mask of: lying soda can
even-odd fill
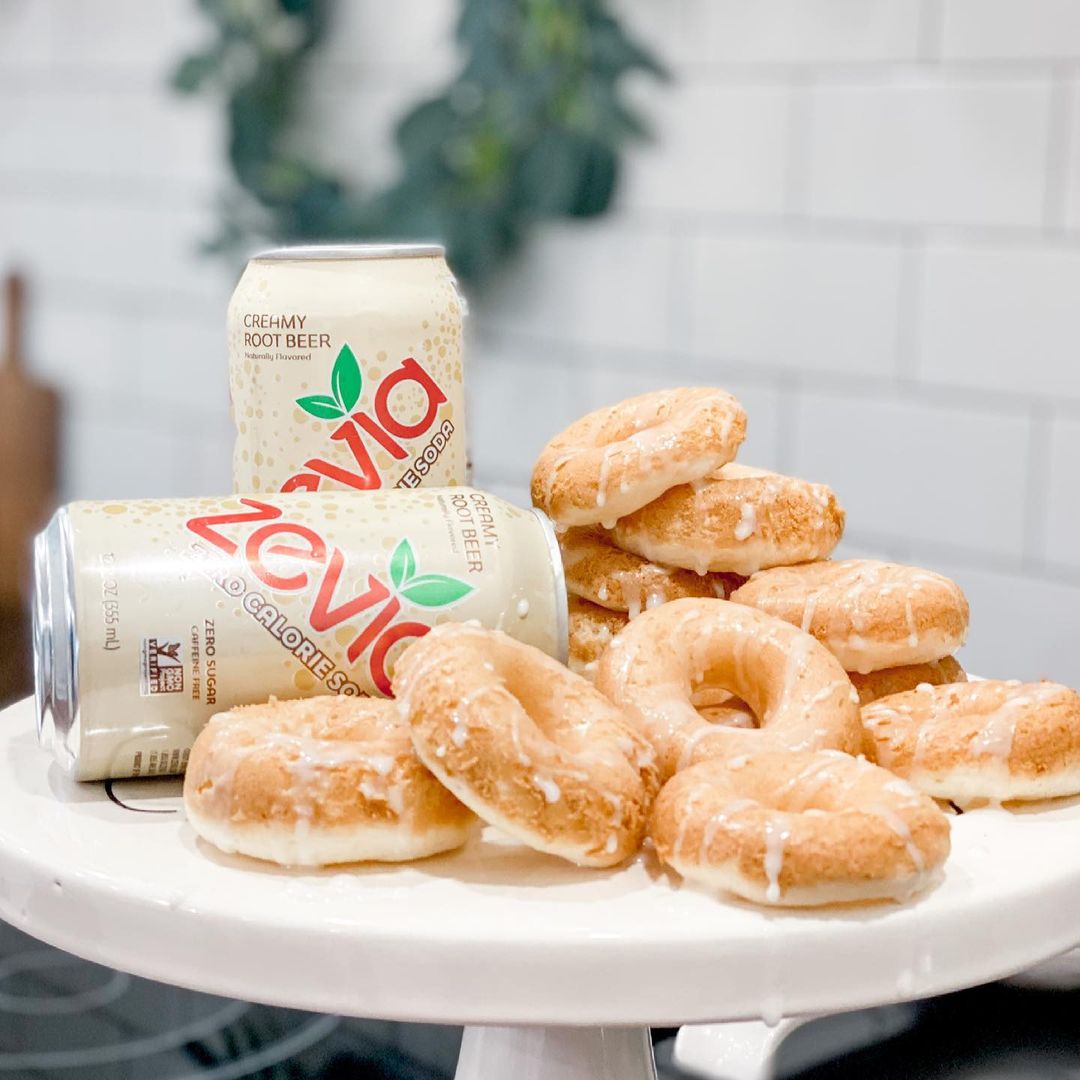
[[[213,713],[251,701],[325,693],[389,695],[394,660],[409,643],[440,622],[476,620],[565,659],[567,628],[566,595],[558,547],[548,519],[472,488],[337,492],[115,502],[77,502],[60,509],[36,540],[33,628],[39,737],[68,773],[81,780],[180,773],[197,732]]]

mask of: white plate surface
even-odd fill
[[[35,743],[30,701],[0,712],[0,917],[72,953],[144,976],[224,995],[327,1012],[445,1023],[675,1024],[846,1009],[936,993],[1015,972],[1080,943],[1080,802],[1020,813],[984,809],[953,819],[953,847],[944,884],[914,903],[812,912],[769,912],[680,888],[646,855],[619,871],[583,870],[501,840],[490,831],[463,853],[401,867],[361,867],[321,872],[291,872],[219,854],[198,840],[180,812],[178,780],[117,781],[112,794],[136,811],[111,802],[103,785],[72,785]]]

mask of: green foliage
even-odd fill
[[[234,251],[258,238],[284,242],[368,238],[441,239],[457,274],[470,281],[482,281],[524,242],[532,225],[547,218],[596,216],[608,208],[619,176],[618,150],[627,140],[645,135],[643,125],[619,94],[622,77],[635,70],[663,77],[659,63],[629,37],[606,9],[605,0],[464,0],[456,34],[464,59],[459,73],[440,94],[413,107],[396,128],[402,171],[387,190],[361,196],[352,178],[340,178],[287,150],[308,66],[329,29],[333,5],[329,0],[198,0],[216,32],[206,49],[181,61],[173,81],[181,92],[215,92],[224,99],[229,121],[229,162],[240,191],[223,203],[223,228],[215,248]],[[407,18],[406,9],[398,6],[394,17]]]
[[[331,376],[331,395],[310,395],[296,399],[296,405],[311,415],[321,419],[333,419],[347,416],[359,399],[362,386],[362,373],[358,362],[348,344],[342,346],[336,359]]]
[[[406,538],[401,540],[395,548],[390,560],[390,574],[393,585],[405,598],[418,606],[426,608],[438,608],[450,606],[471,593],[474,587],[452,576],[437,574],[418,574],[415,557],[410,541]]]

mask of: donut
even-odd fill
[[[754,575],[732,595],[732,600],[765,611],[806,630],[828,648],[847,670],[862,674],[884,669],[929,662],[952,654],[964,643],[969,619],[968,603],[961,589],[950,579],[922,568],[869,560],[855,559],[770,569]]]
[[[382,699],[330,695],[242,706],[214,715],[193,743],[182,793],[187,817],[198,835],[220,849],[290,866],[312,866],[361,861],[399,861],[417,859],[456,848],[465,843],[478,824],[473,814],[447,791],[421,763],[413,750],[408,726],[399,718],[395,703]]]
[[[615,522],[610,532],[618,545],[648,560],[705,574],[710,571],[750,575],[765,568],[827,557],[843,534],[845,514],[829,487],[734,463],[723,466],[712,478],[672,488],[649,504]]]
[[[688,881],[711,890],[722,890],[756,903],[778,906],[810,906],[841,902],[905,899],[936,881],[950,848],[949,821],[932,800],[885,770],[838,751],[761,752],[728,761],[706,761],[678,773],[662,787],[651,816],[650,833],[659,858]]]
[[[932,796],[961,804],[1054,798],[1080,793],[1080,696],[1073,690],[1052,682],[978,681],[939,686],[922,685],[915,690],[882,698],[862,708],[867,756]]]
[[[575,526],[565,531],[560,537],[563,566],[569,593],[611,610],[626,612],[633,618],[643,610],[682,597],[726,597],[745,580],[735,575],[709,574],[702,576],[689,571],[661,566],[617,547],[599,530]]]
[[[954,657],[948,656],[935,661],[879,670],[865,674],[849,672],[849,677],[859,695],[861,705],[865,705],[879,698],[911,690],[922,684],[937,685],[967,681],[967,674]]]
[[[417,754],[445,786],[483,819],[531,847],[584,866],[611,867],[638,850],[658,783],[651,750],[618,709],[586,681],[540,651],[502,633],[469,625],[446,623],[409,646],[396,665],[393,685],[403,715],[408,718]]]
[[[601,654],[630,619],[626,613],[609,610],[570,594],[568,598],[568,626],[569,648],[568,665],[570,670],[592,680]]]
[[[645,505],[671,487],[702,478],[733,459],[746,431],[746,415],[735,397],[719,388],[691,387],[650,392],[589,413],[547,442],[534,465],[531,488],[533,502],[561,525],[585,525],[610,522]]]
[[[626,713],[655,750],[662,779],[701,760],[765,750],[807,750],[829,748],[858,753],[863,739],[856,694],[843,669],[831,654],[807,634],[765,613],[723,600],[687,598],[647,611],[627,625],[600,657],[595,686]],[[750,730],[710,723],[695,709],[695,699],[707,688],[722,688],[743,701],[760,721],[760,727]]]

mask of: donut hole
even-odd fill
[[[758,729],[761,725],[760,718],[745,701],[724,686],[703,682],[696,683],[692,680],[689,689],[690,702],[700,717],[710,724],[747,729]]]

